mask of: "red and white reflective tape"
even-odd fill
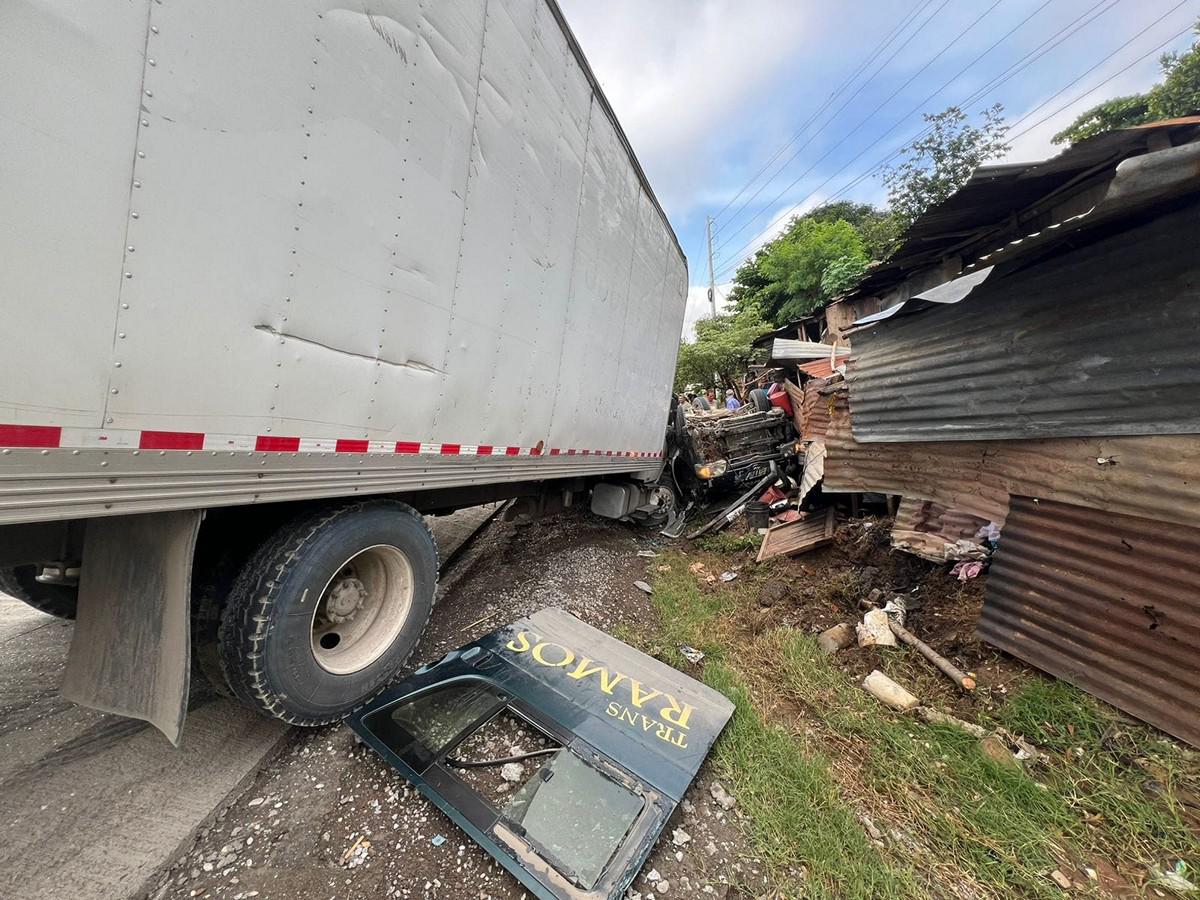
[[[512,457],[527,456],[592,456],[655,459],[663,457],[662,451],[643,451],[567,448],[547,448],[541,443],[532,447],[500,445],[354,439],[315,439],[286,436],[261,435],[253,436],[195,432],[77,428],[73,427],[0,424],[0,447],[28,449],[93,449],[100,448],[167,451],[226,451],[421,455],[434,456]]]

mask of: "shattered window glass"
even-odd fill
[[[491,688],[478,682],[470,681],[452,684],[444,688],[420,696],[410,702],[399,704],[390,710],[390,717],[393,723],[417,739],[428,749],[436,751],[444,747],[465,728],[496,705],[497,697]]]
[[[569,875],[587,889],[594,887],[607,864],[642,811],[643,799],[571,753],[560,751],[510,799],[503,812],[504,818],[523,829],[524,837],[542,849]]]

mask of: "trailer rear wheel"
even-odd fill
[[[70,620],[75,619],[78,597],[78,586],[41,583],[36,580],[38,566],[26,565],[0,569],[0,593],[8,594],[40,611],[59,618]]]
[[[331,508],[286,524],[258,550],[237,578],[222,617],[218,639],[222,670],[236,698],[264,713],[298,725],[319,725],[344,718],[388,685],[414,650],[432,609],[438,569],[437,554],[432,535],[421,516],[408,505],[392,501],[374,501]]]

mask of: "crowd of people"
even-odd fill
[[[719,387],[686,391],[677,398],[679,403],[700,411],[709,411],[719,408]],[[765,391],[766,396],[771,405],[779,407],[791,418],[793,412],[792,404],[785,387],[786,377],[782,370],[774,373],[765,388],[757,388]],[[745,403],[749,401],[753,389],[744,397],[739,397],[738,392],[731,388],[725,388],[723,395],[724,408],[732,412],[741,409]]]

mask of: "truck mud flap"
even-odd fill
[[[62,690],[63,697],[80,705],[151,722],[178,747],[187,707],[190,667],[189,599],[193,553],[202,516],[201,511],[182,511],[94,519],[88,525],[81,570],[76,622]]]
[[[732,713],[733,704],[721,694],[558,609],[550,608],[515,622],[420,669],[351,718],[349,725],[369,744],[540,900],[612,900],[623,896]]]

